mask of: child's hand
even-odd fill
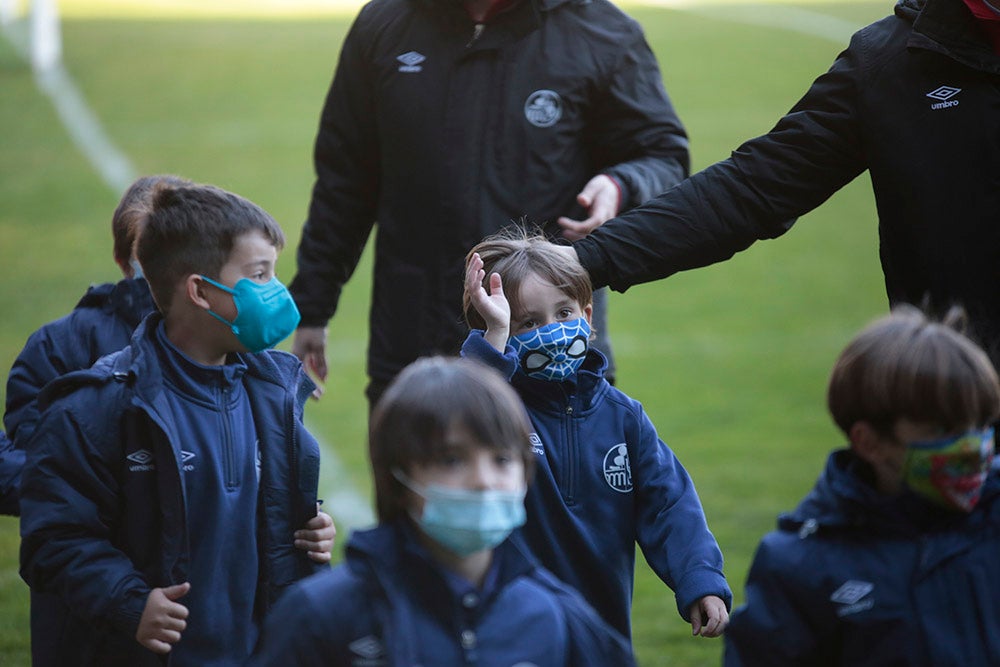
[[[190,583],[185,583],[163,588],[153,588],[147,599],[135,638],[144,647],[158,654],[166,654],[170,652],[173,644],[179,641],[182,633],[185,629],[188,610],[185,606],[174,601],[189,593]]]
[[[702,598],[690,607],[690,614],[693,636],[714,637],[720,636],[728,625],[729,617],[725,602],[720,597],[709,595]]]
[[[465,285],[465,290],[469,294],[471,303],[486,323],[486,330],[485,339],[498,351],[503,352],[509,335],[510,325],[510,306],[503,292],[501,277],[497,273],[490,274],[489,294],[482,284],[485,277],[484,264],[478,253],[474,253],[467,269]]]
[[[332,558],[331,554],[336,534],[336,530],[332,518],[322,511],[318,511],[316,516],[309,520],[303,529],[294,532],[294,546],[307,552],[307,556],[315,562],[324,563],[329,563]]]

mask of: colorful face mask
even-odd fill
[[[972,430],[958,436],[933,441],[910,443],[904,467],[904,480],[909,489],[936,504],[952,509],[967,512],[971,511],[978,502],[994,453],[994,433],[992,427],[982,430]]]
[[[530,377],[543,380],[556,381],[564,380],[575,374],[583,362],[588,349],[591,329],[585,317],[566,322],[557,322],[511,337],[508,342],[513,348],[519,360],[520,369]]]
[[[251,352],[258,352],[272,347],[286,338],[296,329],[300,320],[300,314],[290,294],[283,284],[275,277],[263,285],[242,277],[234,287],[230,288],[204,276],[200,276],[207,282],[232,295],[237,311],[237,317],[231,322],[211,310],[207,311],[219,320],[228,325],[239,341]]]
[[[420,486],[396,469],[392,474],[405,486],[426,500],[421,516],[413,515],[413,519],[426,534],[449,551],[463,557],[498,545],[516,528],[524,524],[525,520],[524,500],[526,489],[514,491],[485,490],[477,491],[433,485]]]

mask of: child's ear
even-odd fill
[[[848,436],[852,449],[859,457],[870,464],[877,466],[883,459],[885,439],[871,423],[863,420],[853,423],[848,432]]]
[[[592,326],[593,304],[591,303],[586,305],[583,309],[583,314],[589,326]]]
[[[206,296],[206,283],[196,274],[189,274],[184,281],[184,289],[186,297],[193,303],[198,306],[205,309],[211,309],[211,305]]]

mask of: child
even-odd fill
[[[159,183],[174,186],[190,185],[191,181],[171,175],[143,176],[133,182],[123,195],[112,217],[113,256],[124,277],[122,281],[91,286],[70,314],[43,326],[31,335],[15,361],[8,377],[4,423],[10,438],[19,449],[28,440],[38,418],[37,397],[42,388],[50,381],[68,372],[88,368],[100,357],[125,347],[138,323],[156,307],[134,254],[135,239],[149,212],[151,192]]]
[[[578,262],[542,237],[509,230],[483,240],[467,257],[465,315],[473,330],[461,352],[500,369],[522,397],[534,426],[533,444],[538,463],[538,478],[527,498],[528,520],[523,532],[528,545],[552,573],[578,590],[613,627],[630,637],[630,616],[636,541],[653,570],[674,590],[680,616],[691,622],[694,635],[717,637],[725,628],[732,595],[722,572],[722,553],[709,530],[691,479],[669,448],[659,438],[639,403],[605,382],[605,357],[589,346],[592,309],[590,280]]]
[[[748,576],[745,605],[735,611],[726,641],[725,665],[839,665],[861,667],[868,665],[998,665],[1000,660],[1000,482],[991,464],[994,452],[993,424],[1000,413],[1000,388],[987,354],[952,328],[954,313],[944,325],[930,321],[913,307],[901,307],[858,333],[836,361],[828,387],[828,407],[850,446],[832,452],[815,487],[794,512],[779,517],[778,530],[763,537]]]
[[[352,536],[344,564],[302,582],[286,593],[267,621],[256,665],[396,666],[519,665],[545,667],[620,667],[634,664],[626,641],[599,618],[578,594],[558,582],[506,536],[524,521],[523,499],[533,466],[527,418],[515,394],[493,372],[471,361],[439,357],[417,360],[396,377],[373,412],[369,445],[380,525]]]
[[[290,296],[274,275],[276,256],[285,241],[281,229],[267,213],[245,199],[211,186],[159,186],[153,191],[151,213],[139,236],[138,255],[159,311],[142,321],[127,347],[98,361],[91,369],[67,374],[47,385],[40,399],[41,417],[28,444],[21,499],[21,574],[32,589],[32,648],[34,665],[160,665],[158,654],[170,652],[173,665],[236,665],[248,658],[258,635],[258,620],[283,589],[329,561],[334,530],[328,516],[317,514],[318,445],[301,424],[303,403],[313,388],[296,357],[266,350],[293,332],[299,318]]]

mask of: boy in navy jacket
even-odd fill
[[[726,666],[885,666],[1000,665],[1000,478],[994,465],[993,424],[1000,413],[1000,392],[996,374],[985,352],[947,324],[932,322],[913,307],[903,306],[868,326],[851,341],[835,363],[828,389],[828,408],[850,445],[832,452],[816,485],[794,512],[780,516],[777,530],[763,537],[748,576],[745,605],[735,611],[726,638]]]
[[[524,521],[524,496],[533,466],[528,420],[516,395],[497,374],[473,361],[438,357],[418,360],[398,375],[378,404],[372,417],[370,444],[379,526],[352,535],[344,564],[302,582],[286,593],[268,619],[255,667],[441,666],[627,667],[634,664],[627,641],[599,618],[577,593],[556,580],[507,535]]]
[[[153,193],[151,211],[138,239],[138,256],[159,311],[143,320],[126,348],[100,359],[92,368],[67,374],[47,385],[39,401],[41,417],[28,444],[21,499],[21,574],[32,590],[32,641],[33,665],[160,665],[160,655],[170,652],[173,665],[236,665],[248,658],[256,642],[259,618],[285,587],[329,561],[334,529],[328,516],[317,513],[318,445],[301,424],[304,401],[314,387],[293,355],[266,350],[294,331],[299,315],[288,293],[274,275],[275,262],[285,237],[274,219],[251,202],[212,186],[158,186]]]
[[[485,239],[467,255],[465,315],[473,329],[462,349],[463,355],[486,361],[508,377],[526,405],[534,427],[533,446],[538,462],[538,478],[527,498],[528,519],[522,535],[545,567],[579,591],[611,625],[629,637],[636,542],[654,571],[674,591],[679,614],[692,624],[693,633],[712,637],[720,635],[727,625],[731,593],[722,571],[723,557],[707,523],[692,481],[671,450],[659,438],[640,404],[609,384],[603,377],[606,361],[599,351],[589,348],[592,292],[588,276],[579,263],[543,237],[510,230]]]

